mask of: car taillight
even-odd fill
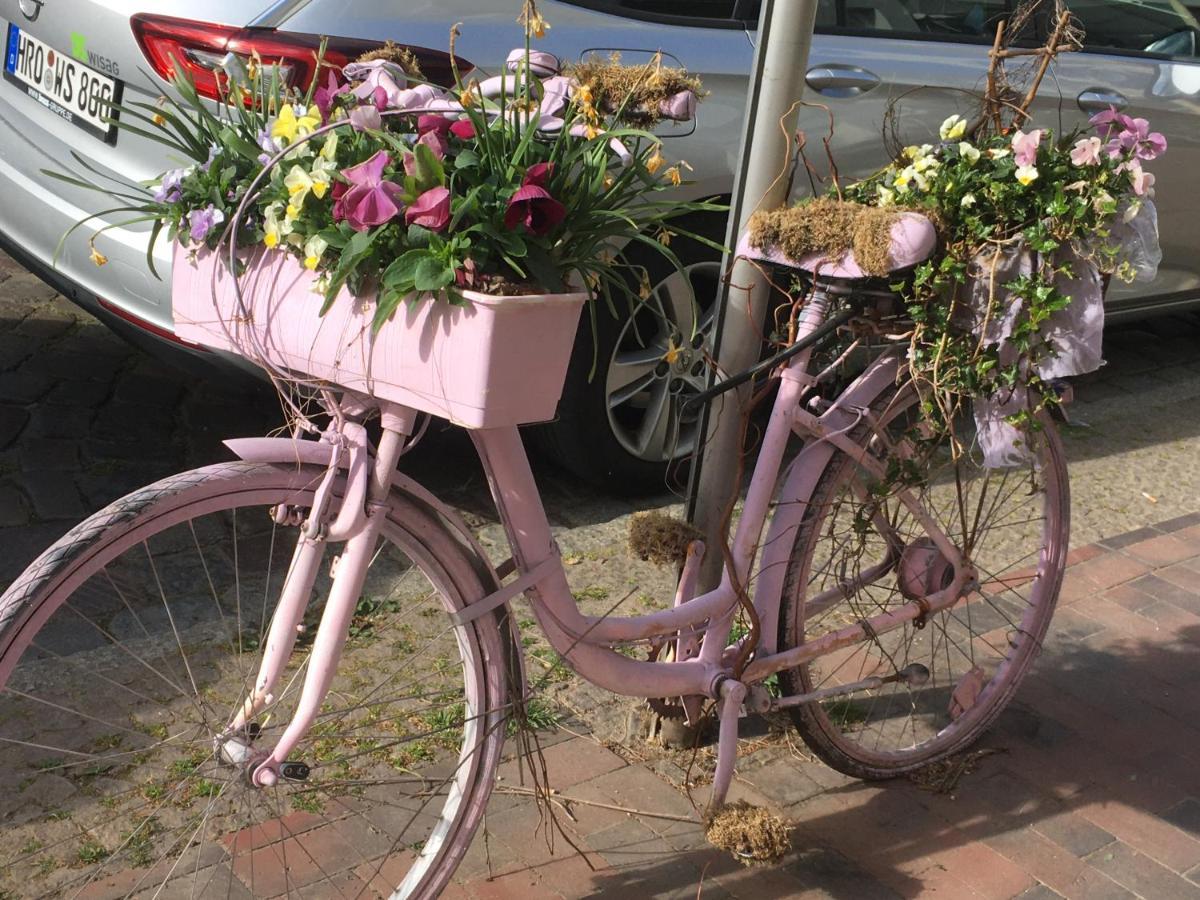
[[[149,14],[136,14],[130,18],[134,35],[155,72],[167,81],[174,77],[177,62],[194,83],[199,95],[216,100],[222,93],[219,79],[223,78],[222,66],[230,54],[248,60],[255,51],[265,65],[277,64],[290,86],[306,90],[315,75],[316,53],[322,41],[321,36],[263,28],[248,28]],[[382,42],[348,38],[330,38],[326,46],[325,62],[340,67],[369,51],[382,46]],[[417,47],[408,47],[416,57],[426,78],[437,84],[449,84],[452,80],[449,55],[443,52]],[[470,70],[471,64],[458,60],[460,71]]]

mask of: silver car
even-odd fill
[[[99,113],[108,99],[153,101],[164,92],[172,56],[186,66],[202,89],[227,54],[259,53],[286,66],[297,83],[309,76],[317,35],[332,35],[331,56],[351,59],[386,38],[422,50],[427,73],[443,72],[449,25],[463,22],[458,53],[475,66],[495,72],[518,35],[517,0],[214,0],[194,6],[167,0],[116,3],[99,0],[0,0],[5,65],[0,93],[0,246],[133,341],[189,365],[212,363],[215,355],[182,343],[172,333],[169,280],[157,280],[146,270],[146,225],[109,229],[98,242],[109,263],[100,269],[89,262],[88,228],[74,234],[51,267],[55,247],[70,224],[110,205],[107,198],[46,177],[42,169],[91,169],[120,178],[146,182],[176,163],[151,138],[105,125]],[[1116,316],[1171,309],[1200,302],[1200,244],[1191,224],[1200,171],[1200,8],[1169,0],[1081,0],[1072,7],[1088,32],[1089,51],[1061,56],[1044,84],[1038,107],[1039,123],[1061,130],[1083,125],[1089,115],[1112,104],[1147,118],[1172,141],[1156,172],[1164,261],[1156,284],[1114,288],[1109,309]],[[630,490],[662,484],[667,465],[692,450],[695,424],[680,417],[682,402],[699,383],[702,364],[681,370],[662,359],[672,338],[692,332],[694,309],[707,321],[720,264],[711,250],[681,242],[674,247],[689,265],[689,279],[656,268],[655,305],[630,320],[602,312],[582,330],[557,423],[535,429],[536,442],[573,471],[614,488]],[[881,137],[888,106],[900,103],[909,142],[927,138],[948,114],[967,110],[986,69],[989,35],[1014,4],[997,0],[822,0],[807,75],[810,100],[827,105],[837,123],[833,143],[842,177],[867,173],[885,161]],[[739,142],[759,4],[753,0],[541,0],[552,29],[547,45],[568,58],[617,50],[629,61],[661,49],[701,77],[709,93],[694,129],[665,133],[668,155],[688,161],[694,172],[693,196],[728,193]],[[826,112],[809,107],[801,119],[814,147],[826,129]],[[725,223],[713,216],[688,222],[691,227],[720,240]],[[155,251],[157,269],[167,279],[170,249],[162,243]]]

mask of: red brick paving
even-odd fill
[[[539,900],[543,898],[765,898],[867,898],[925,897],[1048,900],[1055,898],[1200,898],[1200,523],[1189,517],[1073,551],[1059,611],[1037,666],[1016,700],[981,744],[1005,751],[986,757],[950,796],[925,792],[907,781],[861,784],[776,747],[745,762],[734,791],[772,804],[795,825],[793,853],[772,869],[746,870],[705,843],[699,825],[577,804],[558,817],[571,842],[559,835],[551,854],[538,813],[529,802],[503,790],[519,782],[518,767],[506,763],[488,819],[488,847],[479,838],[443,896],[447,900]],[[406,866],[404,859],[366,862],[389,845],[377,824],[354,815],[314,831],[302,817],[290,825],[288,882],[299,897],[384,896]],[[552,785],[564,796],[684,817],[692,808],[684,796],[648,769],[631,763],[586,736],[575,736],[545,750]],[[256,877],[279,853],[259,832],[239,837],[255,846]],[[312,884],[321,871],[334,875],[334,883]]]

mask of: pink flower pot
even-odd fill
[[[181,338],[292,372],[297,376],[404,404],[475,429],[550,420],[555,414],[586,293],[499,297],[464,290],[468,306],[452,306],[442,299],[420,298],[415,304],[403,304],[377,334],[370,333],[374,306],[372,298],[356,298],[344,290],[323,318],[319,313],[324,297],[312,290],[314,276],[287,252],[256,252],[240,282],[245,308],[240,310],[232,279],[221,254],[203,251],[194,257],[177,244],[174,257],[172,300],[176,332]]]

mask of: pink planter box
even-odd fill
[[[178,244],[175,249],[172,286],[173,311],[177,336],[208,347],[234,352],[306,378],[417,408],[474,429],[549,420],[555,414],[586,293],[500,297],[464,291],[471,305],[458,307],[428,298],[401,306],[377,334],[371,335],[373,300],[353,297],[345,289],[323,318],[318,314],[324,297],[311,289],[315,277],[287,252],[271,252],[257,258],[240,281],[246,310],[240,312],[231,274],[215,252],[202,251],[194,260]]]

